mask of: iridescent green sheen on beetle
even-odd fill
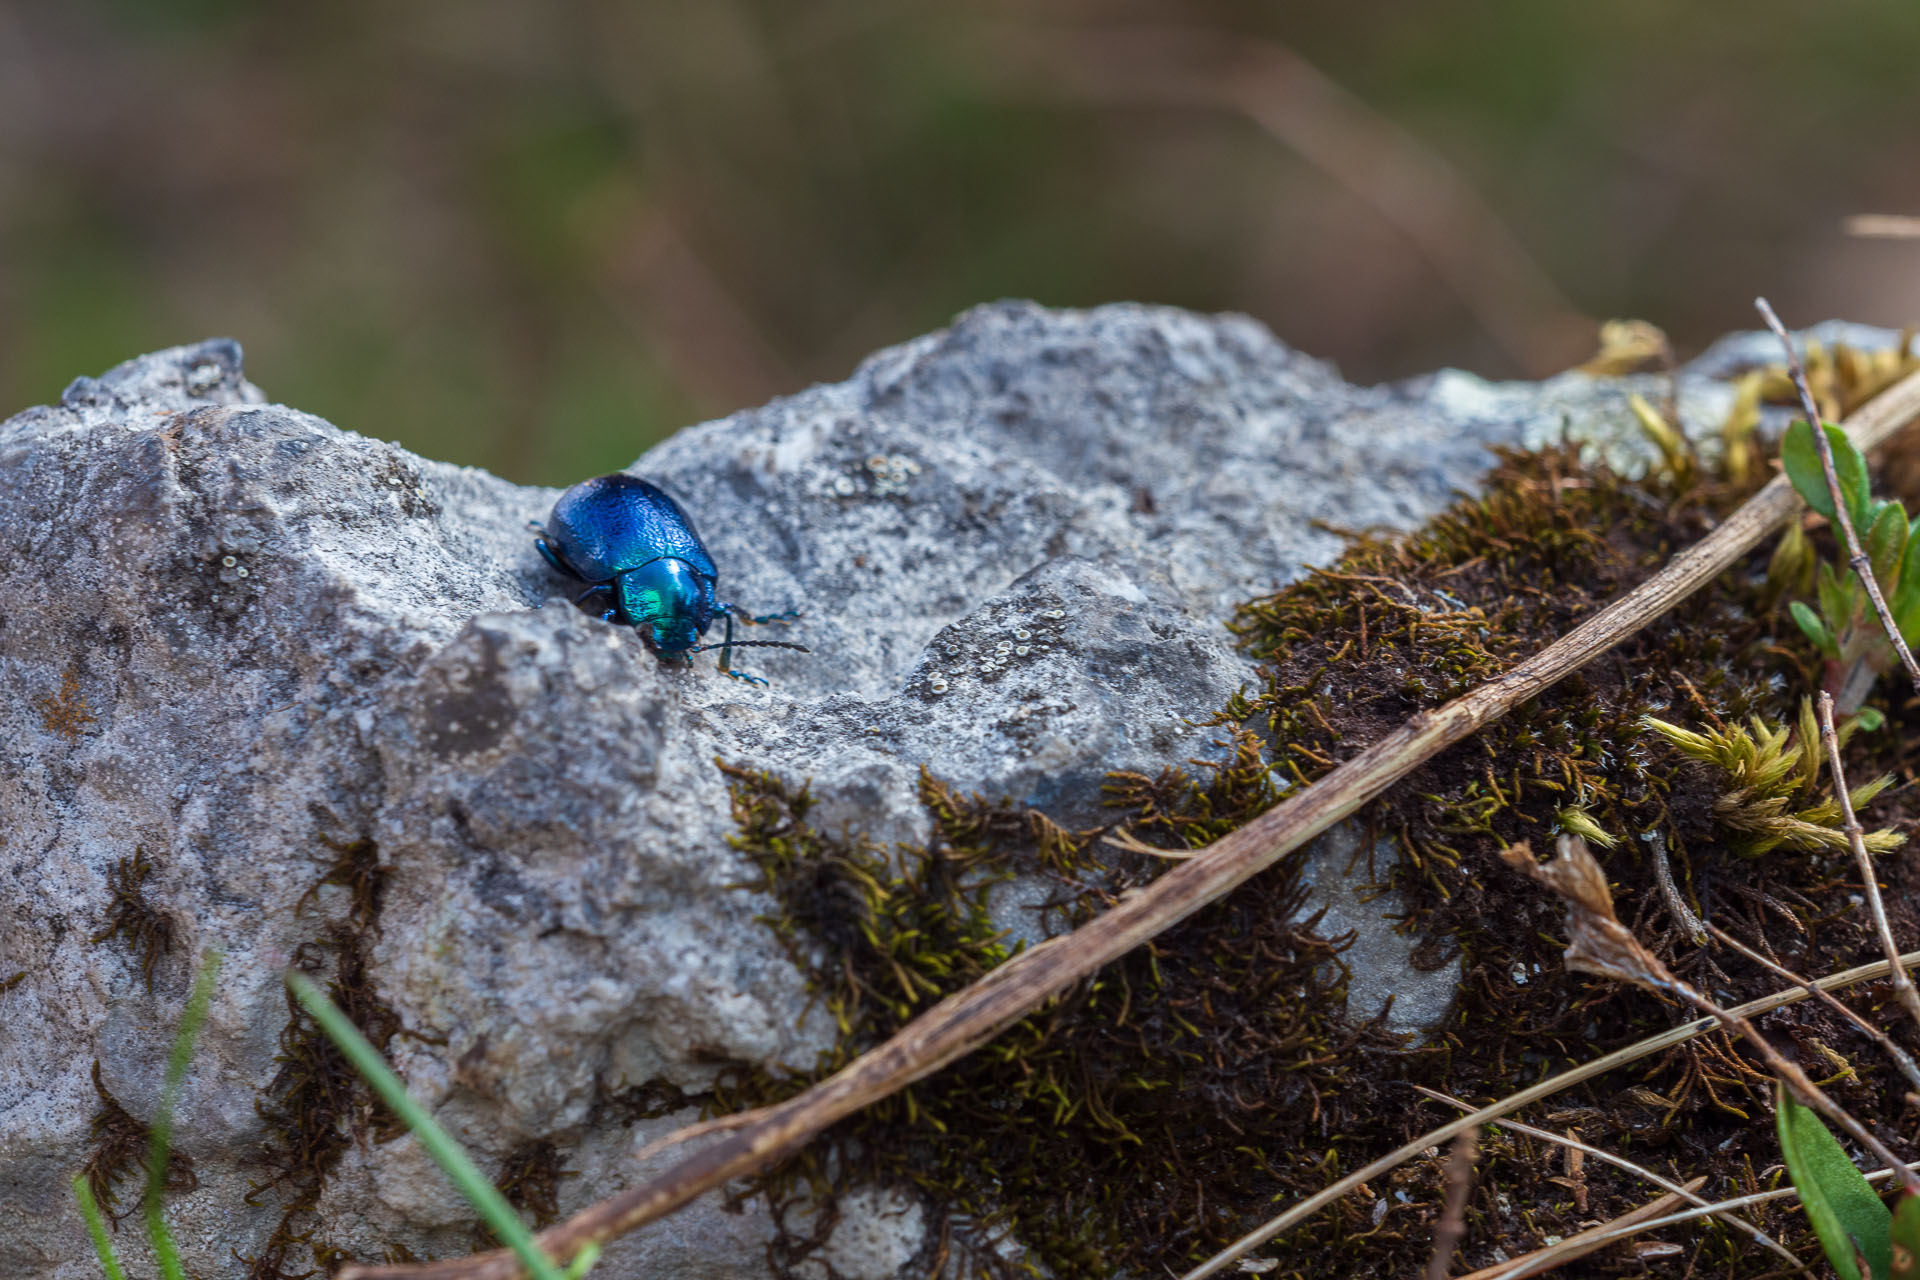
[[[650,648],[663,658],[674,658],[719,648],[718,668],[729,676],[764,685],[765,679],[731,669],[731,650],[741,647],[777,647],[809,652],[804,646],[782,641],[734,641],[735,606],[716,598],[717,568],[685,512],[670,495],[639,477],[618,473],[581,482],[566,490],[556,502],[545,526],[530,522],[539,552],[557,571],[590,585],[574,600],[577,605],[598,594],[609,598],[612,606],[600,614],[604,621],[635,627]],[[700,644],[700,639],[717,616],[726,618],[726,636],[717,644]],[[780,614],[742,618],[751,624],[797,618],[797,610]]]

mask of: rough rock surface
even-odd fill
[[[79,1278],[97,1274],[66,1187],[92,1151],[93,1068],[132,1116],[150,1115],[195,956],[217,947],[227,965],[183,1108],[180,1142],[199,1178],[169,1209],[198,1277],[234,1276],[274,1229],[285,1187],[244,1200],[262,1174],[263,1120],[288,1018],[277,975],[355,921],[351,886],[314,886],[353,848],[375,849],[389,876],[376,931],[362,931],[369,982],[407,1029],[390,1046],[413,1091],[495,1166],[520,1142],[551,1138],[567,1155],[563,1212],[632,1178],[631,1152],[688,1114],[615,1125],[594,1110],[602,1091],[648,1080],[700,1088],[722,1059],[804,1069],[832,1037],[748,891],[716,756],[815,780],[823,818],[893,840],[925,834],[912,783],[924,762],[950,782],[1086,821],[1108,769],[1156,770],[1214,749],[1192,724],[1251,677],[1222,626],[1235,604],[1338,554],[1337,528],[1414,525],[1485,470],[1487,444],[1543,441],[1570,420],[1610,448],[1631,449],[1624,381],[1497,386],[1454,372],[1389,387],[1355,388],[1248,320],[1126,305],[1074,313],[1001,303],[871,359],[850,379],[680,433],[634,465],[684,499],[722,568],[722,594],[754,611],[806,610],[792,632],[815,652],[748,651],[770,690],[653,660],[636,636],[568,607],[524,528],[556,495],[428,460],[263,399],[229,341],[179,348],[131,361],[0,427],[0,983],[0,1088],[0,1274]],[[424,1256],[469,1248],[469,1215],[409,1138],[347,1150],[320,1199],[329,1243],[365,1255],[395,1241]],[[610,1278],[764,1275],[765,1215],[722,1212],[712,1199],[617,1246],[597,1273]],[[1410,940],[1370,926],[1353,957],[1355,1012],[1371,1013],[1395,992],[1394,1026],[1414,1032],[1445,1013],[1452,974],[1406,976]],[[920,1206],[881,1189],[850,1204],[826,1251],[839,1274],[885,1277],[919,1251]],[[108,937],[115,868],[139,849],[152,869],[137,891],[173,936],[148,975],[127,936]],[[1683,401],[1695,420],[1717,419],[1725,389],[1691,377]],[[1324,853],[1314,877],[1337,897],[1346,860]],[[1033,641],[983,666],[1017,629]],[[1000,909],[1020,928],[1017,888]]]

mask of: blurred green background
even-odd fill
[[[0,407],[50,401],[69,379],[148,349],[220,333],[240,338],[267,393],[359,431],[525,481],[560,483],[621,466],[675,427],[845,374],[866,352],[939,326],[969,304],[1011,295],[1067,306],[1131,299],[1248,313],[1362,381],[1454,364],[1497,376],[1544,374],[1588,354],[1594,319],[1633,314],[1666,326],[1684,351],[1753,320],[1750,298],[1764,291],[1795,324],[1834,315],[1895,325],[1920,315],[1920,242],[1850,240],[1840,219],[1858,211],[1920,212],[1920,6],[1909,0],[1558,3],[1552,0],[1306,4],[1099,0],[931,5],[910,0],[573,0],[349,0],[301,5],[215,0],[0,2]]]

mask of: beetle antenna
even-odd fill
[[[748,641],[734,640],[698,645],[683,652],[696,653],[725,648],[764,647],[782,648],[807,653],[812,651],[805,646],[795,643],[775,641]]]

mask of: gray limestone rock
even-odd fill
[[[410,1086],[491,1167],[541,1138],[566,1151],[563,1212],[642,1176],[633,1153],[692,1113],[609,1120],[606,1098],[643,1081],[698,1092],[724,1060],[801,1071],[833,1038],[750,890],[716,756],[814,782],[822,818],[888,841],[926,834],[913,786],[923,763],[961,787],[1042,807],[1068,823],[1097,819],[1099,779],[1111,768],[1154,771],[1219,749],[1194,723],[1252,677],[1223,627],[1234,605],[1338,554],[1337,528],[1415,525],[1484,472],[1487,445],[1546,439],[1570,416],[1610,450],[1633,451],[1625,381],[1497,385],[1452,372],[1397,386],[1357,389],[1247,320],[1128,305],[1068,313],[1011,303],[978,308],[945,330],[875,355],[850,378],[680,433],[634,465],[683,499],[722,569],[722,594],[753,611],[805,610],[790,633],[814,652],[747,651],[769,689],[654,660],[637,637],[570,607],[524,528],[556,495],[432,461],[277,404],[245,381],[235,343],[207,342],[135,359],[0,427],[0,979],[25,974],[0,1000],[0,1274],[75,1278],[97,1274],[67,1188],[90,1154],[96,1058],[104,1088],[134,1116],[148,1116],[196,956],[216,948],[226,967],[182,1107],[180,1143],[199,1179],[170,1209],[194,1274],[212,1280],[263,1248],[293,1187],[272,1185],[264,1113],[288,1105],[286,966],[355,973],[400,1019],[388,1051]],[[373,1257],[390,1241],[425,1256],[470,1248],[472,1223],[412,1139],[350,1145],[317,1195],[328,1243]],[[763,1275],[769,1219],[708,1200],[609,1251],[608,1279]],[[839,1273],[879,1277],[918,1253],[927,1215],[892,1190],[849,1198],[827,1250]],[[1353,962],[1355,1012],[1369,1016],[1393,990],[1397,1025],[1415,1033],[1445,1013],[1452,974],[1426,975],[1419,1000],[1403,990],[1404,947],[1373,927]],[[171,940],[147,968],[126,936],[107,938],[115,872],[139,851],[150,869],[136,890]],[[385,869],[376,932],[347,930],[372,902],[351,883],[355,856]],[[1682,403],[1703,424],[1725,407],[1725,388],[1696,377]],[[1016,883],[995,909],[1035,937]]]

